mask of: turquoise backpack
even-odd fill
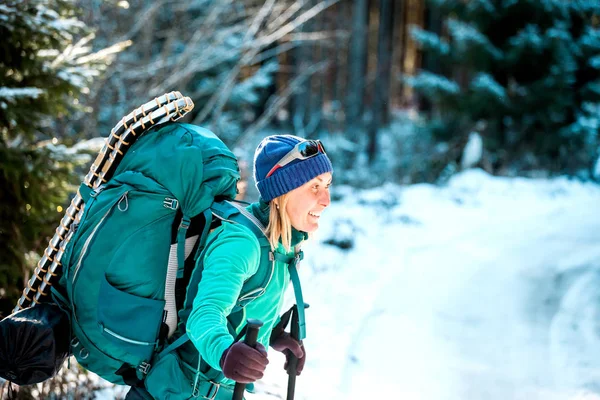
[[[52,288],[53,299],[70,315],[72,330],[71,349],[79,364],[114,384],[138,385],[145,380],[158,360],[163,364],[170,362],[179,368],[196,370],[195,376],[188,370],[180,381],[186,392],[193,392],[188,379],[197,380],[201,368],[206,379],[218,380],[221,372],[202,368],[197,352],[185,334],[185,326],[203,269],[194,267],[205,246],[208,233],[223,219],[243,224],[255,233],[261,247],[261,266],[258,273],[244,284],[240,297],[229,322],[231,333],[235,336],[242,321],[234,321],[242,307],[265,292],[274,263],[269,257],[270,245],[259,222],[239,204],[232,201],[237,193],[237,183],[240,177],[236,157],[211,131],[193,125],[177,123],[169,123],[148,130],[131,145],[111,179],[93,191],[83,184],[79,190],[85,202],[84,213],[67,245],[62,259],[63,273],[58,286]],[[179,360],[175,348],[186,349],[192,355],[190,360]]]

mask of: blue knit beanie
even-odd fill
[[[264,138],[258,146],[255,153],[254,160],[254,177],[257,188],[263,201],[267,202],[299,187],[316,177],[324,173],[333,171],[332,165],[327,155],[322,154],[303,160],[297,159],[286,165],[277,169],[268,179],[266,176],[273,167],[298,143],[305,140],[299,137],[291,135],[275,135]]]

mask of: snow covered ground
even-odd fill
[[[495,178],[475,169],[454,176],[447,186],[417,185],[402,187],[390,185],[374,190],[357,192],[350,188],[336,188],[335,192],[340,198],[324,213],[317,239],[305,247],[306,256],[301,272],[306,301],[312,305],[307,312],[307,367],[297,382],[296,399],[363,399],[386,398],[408,400],[508,399],[549,400],[600,399],[600,190],[600,186],[561,178],[550,180]],[[286,378],[282,356],[270,353],[271,364],[253,399],[285,398]],[[325,242],[351,240],[354,248],[346,251]]]

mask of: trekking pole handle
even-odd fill
[[[244,343],[249,346],[254,348],[256,346],[259,330],[263,326],[263,322],[259,320],[255,319],[247,319],[247,331]],[[244,391],[245,391],[246,384],[240,383],[236,383],[234,389],[232,400],[243,400]]]

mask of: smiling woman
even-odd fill
[[[301,245],[318,227],[322,212],[329,206],[333,167],[321,142],[288,135],[273,135],[265,138],[257,147],[254,159],[254,176],[260,196],[259,201],[239,210],[263,232],[257,236],[248,225],[227,218],[207,236],[206,247],[199,256],[195,270],[201,270],[201,279],[195,288],[188,289],[184,313],[190,313],[184,328],[193,346],[183,346],[178,350],[182,362],[198,372],[194,375],[180,380],[189,382],[180,387],[175,380],[167,381],[161,372],[177,366],[164,359],[155,364],[145,382],[146,389],[153,398],[187,398],[192,385],[196,394],[217,400],[231,399],[235,383],[250,384],[262,378],[268,363],[267,346],[285,354],[292,376],[300,374],[304,366],[306,354],[301,340],[304,336],[303,303],[295,266],[302,257]],[[294,281],[294,290],[299,292],[296,316],[302,320],[294,325],[303,332],[296,337],[285,331],[289,317],[280,317],[283,297],[290,280]],[[239,340],[244,334],[245,320],[255,319],[263,322],[254,348]],[[144,388],[132,388],[127,399],[147,398]],[[265,282],[260,291],[247,289],[257,279]]]
[[[290,251],[292,229],[307,233],[312,233],[318,229],[318,220],[322,212],[330,203],[329,187],[332,180],[332,167],[321,142],[317,140],[304,140],[296,136],[286,135],[269,136],[259,144],[255,156],[255,163],[254,176],[262,201],[272,204],[266,231],[272,248],[276,248],[280,239],[286,251]]]

